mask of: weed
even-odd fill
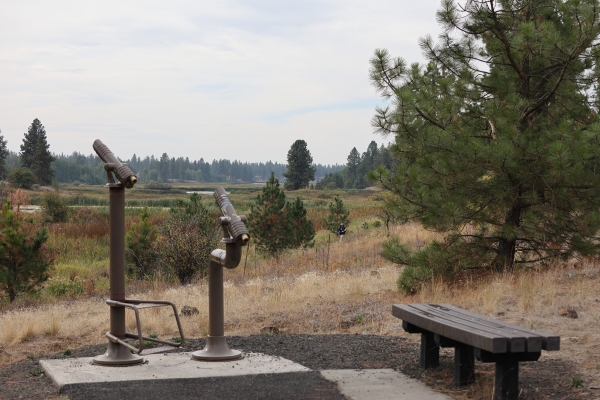
[[[30,353],[26,355],[28,356],[27,357],[28,359],[33,361],[34,359],[35,361],[36,356],[35,358],[35,354],[31,353]]]
[[[174,337],[170,339],[172,340],[171,341],[175,343],[181,343],[181,338],[179,337]]]
[[[72,355],[72,351],[69,349],[65,349],[67,350],[64,350],[62,354],[65,356],[69,356]]]
[[[572,377],[570,383],[570,387],[577,389],[582,388],[585,386],[583,379],[579,378],[581,377]]]
[[[364,322],[364,318],[362,314],[359,314],[356,319],[357,326],[358,325],[362,325]]]
[[[44,374],[44,371],[40,368],[38,367],[28,371],[27,375],[30,377],[38,377]]]

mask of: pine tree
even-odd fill
[[[138,279],[147,279],[151,277],[151,274],[157,258],[157,252],[153,245],[157,237],[157,231],[153,224],[149,220],[150,215],[147,207],[144,207],[140,216],[140,220],[138,224],[132,224],[131,228],[126,234],[126,239],[127,252],[126,256],[129,268]]]
[[[285,194],[280,188],[279,182],[272,171],[270,178],[262,189],[262,193],[257,196],[256,203],[251,205],[251,210],[248,217],[248,224],[251,235],[257,242],[257,248],[274,256],[278,255],[290,246],[291,226],[287,214]]]
[[[327,217],[323,220],[326,227],[329,231],[333,233],[337,233],[337,229],[342,222],[346,227],[350,223],[349,216],[349,212],[344,205],[342,200],[336,195],[333,202],[328,205],[329,213]]]
[[[371,61],[371,80],[384,98],[393,100],[391,105],[377,110],[372,122],[377,132],[395,138],[391,151],[399,162],[393,173],[380,169],[371,176],[397,195],[394,200],[399,219],[420,221],[425,228],[445,233],[444,242],[435,242],[418,253],[412,254],[396,240],[389,243],[386,250],[389,258],[408,265],[398,285],[412,291],[419,282],[430,281],[432,274],[451,276],[462,269],[484,267],[502,271],[512,271],[516,264],[545,262],[561,257],[598,255],[600,248],[596,235],[600,227],[600,125],[597,117],[600,70],[597,47],[600,30],[600,5],[597,0],[520,0],[509,2],[467,0],[464,4],[445,0],[436,16],[443,29],[437,44],[428,36],[419,43],[428,61],[426,65],[408,65],[400,58],[391,58],[386,50],[377,50]]]
[[[287,190],[297,190],[303,188],[308,187],[310,181],[314,180],[316,168],[312,167],[313,159],[307,147],[307,143],[303,140],[298,140],[293,143],[287,155],[287,172],[282,175],[286,177],[285,188]]]
[[[36,117],[24,135],[23,143],[20,147],[21,151],[20,154],[22,166],[31,170],[36,177],[38,184],[46,185],[51,183],[54,175],[51,165],[55,158],[51,155],[47,141],[46,132],[44,127]]]
[[[33,236],[28,237],[22,226],[22,219],[12,211],[11,203],[7,201],[3,205],[0,217],[0,289],[8,294],[11,304],[19,293],[30,292],[34,290],[49,277],[48,272],[53,260],[44,246],[48,238],[47,232],[44,228],[37,230]]]
[[[3,135],[1,135],[1,130],[0,133],[0,178],[3,179],[6,173],[6,160],[9,154],[9,150],[7,148],[7,141],[5,140]]]
[[[158,176],[158,180],[161,182],[167,182],[169,177],[170,167],[170,161],[168,156],[167,153],[163,153],[160,159],[159,165]]]
[[[345,188],[353,188],[358,174],[358,170],[360,163],[361,159],[360,158],[360,154],[354,146],[353,148],[348,156],[347,160],[346,169],[346,177]]]
[[[286,206],[288,217],[291,227],[290,235],[294,235],[290,242],[293,247],[300,248],[312,247],[314,243],[315,232],[313,223],[307,218],[307,211],[302,200],[298,196],[294,202],[288,202]]]

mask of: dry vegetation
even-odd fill
[[[384,228],[359,229],[363,221],[374,222],[373,209],[365,211],[356,206],[351,233],[342,245],[321,230],[316,248],[289,253],[278,260],[262,258],[251,246],[238,269],[225,271],[225,314],[227,335],[257,334],[264,327],[276,327],[285,333],[363,333],[404,336],[418,342],[419,336],[403,333],[400,321],[391,316],[391,304],[416,302],[447,303],[502,320],[561,335],[560,352],[543,353],[542,359],[566,360],[576,365],[576,372],[565,371],[564,381],[556,383],[567,386],[575,376],[581,378],[587,387],[600,386],[600,331],[600,263],[597,259],[574,260],[542,270],[528,270],[508,275],[463,275],[453,283],[434,282],[415,296],[407,296],[397,291],[395,282],[401,270],[379,256],[380,246],[386,235]],[[105,343],[104,333],[108,330],[108,308],[104,302],[107,291],[108,251],[91,244],[91,240],[107,240],[104,236],[93,238],[101,227],[91,222],[82,231],[65,224],[61,235],[54,235],[55,245],[64,246],[62,259],[48,286],[62,281],[67,288],[78,282],[82,289],[62,297],[47,295],[0,309],[0,365],[24,359],[29,354],[51,353],[93,344]],[[128,282],[128,297],[172,300],[180,307],[187,305],[200,309],[200,315],[181,318],[187,337],[205,336],[208,331],[208,299],[206,282],[202,281],[183,287],[157,279],[153,282]],[[177,335],[175,321],[166,307],[143,310],[143,331],[168,339]],[[415,225],[394,226],[391,233],[400,237],[403,242],[419,247],[436,236]],[[452,393],[459,398],[490,398],[493,374],[489,374],[473,387]],[[86,255],[80,261],[66,260],[75,253]],[[133,316],[129,315],[128,324],[131,331],[135,330]]]

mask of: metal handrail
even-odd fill
[[[140,354],[144,349],[144,340],[176,347],[180,347],[184,343],[185,339],[176,306],[173,302],[158,300],[125,299],[124,301],[106,300],[106,304],[112,307],[124,307],[132,309],[135,314],[138,334],[126,332],[124,337],[128,338],[137,339],[139,343],[139,349],[127,343],[123,340],[113,335],[109,332],[105,333],[107,338],[114,343],[118,343],[128,348],[136,354]],[[138,304],[155,304],[159,306],[171,306],[173,309],[181,340],[179,343],[146,337],[142,333],[141,320],[139,314]]]

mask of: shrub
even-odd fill
[[[62,196],[55,192],[49,192],[44,194],[41,200],[41,204],[43,211],[43,215],[45,223],[51,223],[66,222],[69,216],[70,210],[67,205]]]
[[[12,170],[7,177],[8,182],[13,186],[18,188],[31,189],[33,184],[36,183],[36,177],[30,169],[25,167],[21,167]]]
[[[18,293],[34,291],[42,283],[48,279],[48,272],[53,260],[44,246],[48,238],[47,231],[43,228],[38,230],[29,238],[22,227],[22,218],[13,213],[11,204],[8,200],[3,206],[0,216],[0,259],[0,288],[8,294],[10,303],[14,301]]]
[[[180,202],[177,207],[171,208],[171,214],[167,220],[159,229],[159,235],[155,243],[155,247],[162,270],[168,275],[177,277],[181,284],[189,283],[195,275],[205,276],[207,274],[210,254],[218,245],[220,237],[219,232],[215,223],[216,215],[211,216],[207,209],[201,202],[200,197],[196,194],[192,194],[188,203]]]
[[[138,279],[149,278],[156,260],[156,250],[153,246],[157,236],[157,229],[150,223],[148,208],[145,207],[140,216],[140,220],[139,224],[133,224],[126,235],[126,243],[128,251],[126,256],[128,263],[128,270],[134,274]]]

